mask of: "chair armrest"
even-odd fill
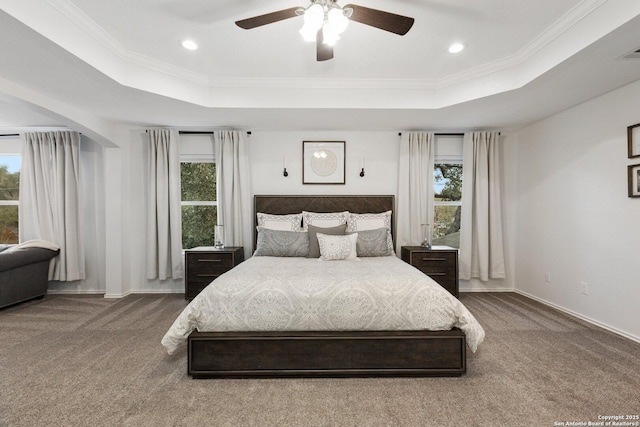
[[[23,266],[32,264],[48,260],[58,255],[60,251],[55,251],[43,248],[21,248],[17,249],[5,250],[0,253],[0,272]]]

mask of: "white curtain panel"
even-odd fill
[[[179,279],[183,277],[181,215],[180,163],[179,142],[179,135],[177,131],[164,129],[151,129],[147,131],[148,137],[148,154],[147,158],[148,168],[147,245],[147,279]]]
[[[400,248],[404,245],[420,245],[423,240],[421,224],[433,224],[434,216],[434,197],[433,184],[435,135],[430,132],[406,132],[401,135],[400,144],[397,209],[396,220],[396,252],[400,255]]]
[[[51,264],[48,280],[72,281],[85,279],[85,260],[83,244],[83,216],[80,183],[80,133],[71,131],[54,131],[50,132],[28,132],[21,135],[23,143],[19,197],[20,201],[19,218],[21,241],[41,239],[53,242],[60,246],[61,251]]]
[[[500,148],[498,132],[474,132],[465,134],[463,145],[463,175],[460,249],[460,278],[466,281],[476,277],[482,281],[487,281],[491,278],[505,278],[505,271],[503,241],[503,230],[501,208],[500,173]]]
[[[253,218],[253,212],[251,202],[251,181],[248,146],[246,132],[236,131],[215,131],[213,135],[215,148],[217,178],[218,224],[224,225],[224,246],[244,246],[245,259],[251,257],[253,234],[252,230]]]

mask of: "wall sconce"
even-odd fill
[[[359,175],[360,177],[364,177],[365,176],[364,163],[364,155],[362,158],[362,166],[361,171]]]
[[[289,174],[288,173],[286,167],[286,157],[285,155],[283,162],[283,175],[284,177],[288,177]]]

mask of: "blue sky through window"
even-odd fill
[[[20,171],[21,159],[21,155],[0,155],[0,165],[7,165],[9,173],[14,173]]]

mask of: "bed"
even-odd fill
[[[194,378],[411,376],[459,376],[465,374],[467,345],[473,352],[485,337],[482,328],[462,304],[434,281],[393,255],[363,257],[350,261],[320,261],[316,258],[268,256],[254,256],[217,279],[190,303],[174,322],[162,341],[169,353],[174,353],[183,341],[187,342],[188,374]],[[258,213],[280,216],[305,212],[349,212],[354,217],[367,220],[368,215],[389,213],[387,225],[390,241],[395,231],[394,196],[258,196],[254,198],[255,219]],[[257,230],[254,247],[263,254]],[[327,236],[317,236],[324,251]],[[361,237],[368,234],[364,231],[356,231]],[[261,240],[267,232],[261,227]],[[341,236],[330,241],[349,239]]]

